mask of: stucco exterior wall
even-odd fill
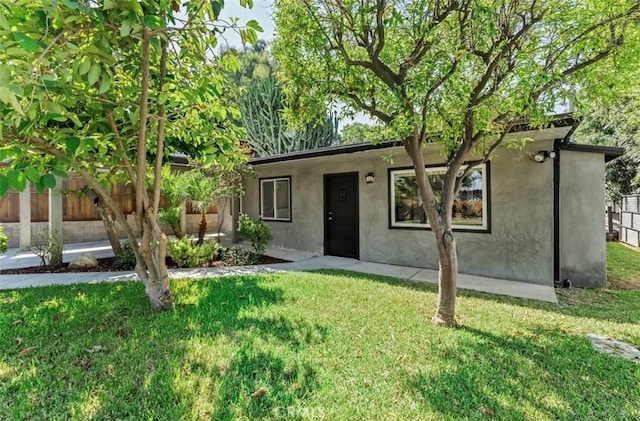
[[[604,219],[605,196],[604,190],[605,164],[603,154],[562,150],[560,157],[560,270],[561,280],[570,279],[574,286],[590,287],[606,285],[606,237]]]
[[[258,178],[272,177],[291,176],[292,202],[292,222],[269,221],[273,236],[272,245],[309,251],[324,254],[324,208],[323,175],[357,171],[359,180],[360,260],[430,268],[437,268],[437,257],[432,231],[389,228],[389,169],[412,166],[401,147],[254,166],[257,178],[245,180],[246,195],[243,199],[243,211],[253,217],[259,217],[259,195]],[[490,222],[490,232],[456,232],[461,273],[472,274],[549,285],[553,284],[553,164],[551,160],[541,163],[534,162],[528,155],[538,151],[551,149],[551,139],[528,143],[524,150],[516,151],[503,148],[497,150],[490,164]],[[430,147],[425,154],[426,165],[443,163],[444,159],[437,148]],[[365,184],[365,175],[370,172],[375,173],[375,183]],[[392,164],[381,156],[392,156]]]

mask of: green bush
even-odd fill
[[[122,254],[116,257],[114,264],[115,267],[120,270],[134,270],[136,266],[136,258],[133,249],[132,245],[128,240],[122,244]]]
[[[257,263],[257,257],[254,253],[238,248],[222,248],[220,251],[220,257],[225,266],[241,266],[249,264],[253,264]]]
[[[5,253],[7,250],[8,241],[8,237],[4,233],[4,228],[1,224],[0,227],[0,253]]]
[[[206,241],[200,245],[196,245],[192,237],[186,236],[182,238],[168,241],[168,255],[172,258],[176,265],[182,268],[198,267],[210,264],[216,258],[221,247],[216,241]]]
[[[244,214],[240,216],[238,227],[238,231],[241,238],[250,242],[254,250],[254,253],[259,256],[264,254],[264,252],[268,243],[272,238],[269,225],[268,225],[263,221],[251,218],[248,215]]]

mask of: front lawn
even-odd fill
[[[368,419],[570,419],[640,419],[640,365],[594,352],[585,334],[597,333],[640,344],[640,291],[622,291],[610,298],[606,309],[584,310],[592,304],[556,306],[488,295],[461,292],[458,305],[460,329],[437,328],[430,324],[437,296],[433,288],[396,282],[387,278],[336,271],[175,281],[176,311],[159,314],[150,309],[140,283],[77,285],[0,292],[0,419],[324,419],[329,420]],[[633,309],[621,308],[634,301]]]

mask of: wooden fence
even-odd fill
[[[640,195],[634,195],[630,196],[623,196],[621,201],[620,222],[620,241],[636,247],[640,247]]]
[[[63,180],[63,221],[90,221],[101,220],[92,202],[81,190],[86,184],[81,178],[73,177]],[[19,222],[20,208],[20,193],[10,189],[7,194],[0,199],[0,222]],[[39,194],[32,185],[31,190],[31,222],[48,222],[48,189]],[[135,195],[132,187],[120,183],[111,187],[111,195],[117,202],[124,214],[132,214],[135,209]],[[187,202],[187,214],[197,214],[200,213],[192,209],[191,205]],[[207,213],[212,214],[217,213],[217,206],[213,205]],[[162,199],[161,207],[167,202]]]

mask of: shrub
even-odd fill
[[[193,238],[185,235],[183,238],[169,241],[168,246],[168,253],[176,265],[182,268],[196,267],[210,264],[216,258],[221,246],[215,241],[207,241],[199,245],[194,244]]]
[[[238,248],[222,248],[220,251],[220,257],[225,266],[241,266],[249,264],[253,264],[257,263],[257,257],[258,257],[255,253],[251,252]]]
[[[129,241],[125,241],[122,246],[122,254],[116,257],[114,264],[115,268],[122,270],[134,270],[136,266],[136,258],[133,249],[132,245]]]
[[[240,216],[238,230],[241,238],[250,242],[254,250],[255,254],[259,256],[263,254],[269,241],[272,239],[270,228],[265,222],[260,220],[251,218],[248,215],[244,214]]]
[[[0,253],[5,253],[7,250],[8,241],[8,237],[4,233],[4,228],[1,224],[0,227]]]

